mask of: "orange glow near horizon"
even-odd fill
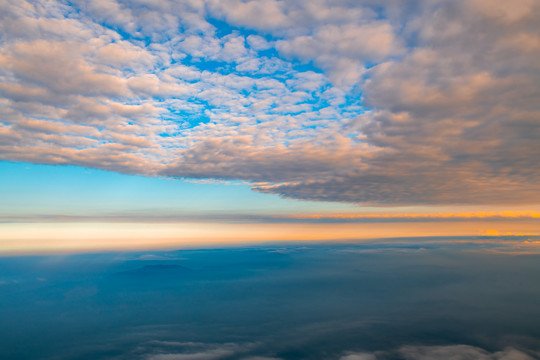
[[[0,254],[18,254],[97,251],[106,250],[131,250],[219,246],[224,246],[270,242],[331,241],[341,242],[404,237],[467,236],[534,236],[540,234],[540,222],[533,220],[496,222],[491,221],[406,222],[376,223],[341,223],[319,224],[284,223],[240,224],[206,223],[162,223],[158,224],[124,223],[6,223],[0,224]]]
[[[540,212],[536,211],[478,211],[476,212],[437,213],[406,213],[384,214],[320,214],[298,215],[292,215],[288,218],[297,219],[379,219],[377,218],[385,219],[477,219],[500,218],[518,219],[516,218],[540,219]]]

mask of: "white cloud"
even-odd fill
[[[376,360],[376,356],[374,354],[366,353],[352,353],[341,357],[340,360]]]
[[[249,352],[254,345],[250,343],[244,344],[226,343],[220,344],[189,342],[161,341],[153,341],[143,345],[142,348],[146,348],[147,355],[145,357],[146,360],[211,360],[228,359],[232,357],[244,359],[243,355]],[[253,358],[249,357],[246,359],[258,359],[262,360],[267,359],[272,359],[274,358],[257,357]]]
[[[393,33],[393,29],[388,23],[380,22],[374,22],[369,24],[355,25],[350,24],[342,26],[329,25],[318,28],[314,35],[304,35],[285,40],[277,41],[277,49],[286,56],[299,58],[304,61],[313,61],[320,67],[328,72],[331,80],[337,85],[347,87],[358,83],[363,75],[365,63],[371,61],[381,61],[388,57],[399,53],[401,49]]]
[[[492,353],[480,348],[467,345],[452,345],[450,346],[406,346],[400,349],[400,352],[405,359],[410,360],[426,360],[430,359],[451,360],[467,360],[471,359],[480,360],[534,360],[534,358],[519,350],[512,348],[507,348],[502,351]]]
[[[351,352],[341,357],[340,360],[385,360],[385,359],[398,357],[408,360],[433,360],[431,359],[443,360],[534,360],[538,354],[529,354],[523,351],[510,347],[505,348],[504,350],[492,352],[487,351],[481,348],[468,345],[448,345],[444,346],[403,346],[396,351],[392,350],[385,350],[372,353],[356,352]]]
[[[246,38],[248,43],[251,48],[257,51],[267,50],[271,48],[272,48],[272,44],[267,41],[266,39],[261,36],[255,35],[250,35]]]

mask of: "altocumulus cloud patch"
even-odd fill
[[[250,182],[255,190],[298,199],[341,201],[374,204],[518,204],[529,203],[539,196],[539,109],[540,4],[532,0],[511,3],[502,0],[373,2],[319,1],[159,1],[148,3],[111,0],[102,2],[65,1],[5,1],[1,2],[0,95],[0,158],[48,164],[72,164],[134,174],[188,178],[238,179]]]

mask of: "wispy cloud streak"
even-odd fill
[[[128,222],[141,223],[166,223],[199,222],[248,223],[385,223],[389,222],[396,223],[419,222],[464,222],[487,221],[501,222],[522,220],[527,221],[540,222],[540,213],[535,211],[506,211],[494,212],[447,213],[397,213],[383,214],[379,213],[373,214],[305,214],[285,215],[230,213],[178,214],[155,215],[151,214],[131,215],[108,214],[102,215],[36,215],[4,216],[0,217],[0,222],[60,222],[64,223],[73,222],[115,222],[124,223]]]

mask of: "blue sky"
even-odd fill
[[[2,215],[33,215],[37,217],[45,215],[69,215],[73,216],[90,215],[177,215],[190,214],[201,215],[209,213],[267,214],[294,213],[314,213],[332,210],[338,212],[344,212],[358,210],[356,206],[350,204],[306,202],[283,199],[276,196],[251,191],[248,185],[237,183],[197,183],[172,179],[121,174],[102,170],[71,166],[61,166],[39,165],[26,163],[2,162],[0,166],[0,194],[3,200]]]

